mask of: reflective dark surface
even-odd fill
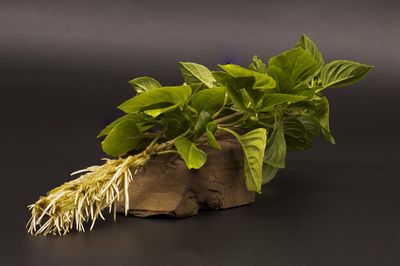
[[[0,57],[1,91],[0,101],[1,123],[0,197],[1,201],[0,244],[0,265],[299,265],[400,265],[400,220],[399,127],[400,80],[398,73],[400,59],[399,8],[395,1],[353,1],[324,2],[318,1],[260,1],[182,2],[172,1],[139,3],[124,1],[80,1],[76,3],[49,1],[0,1]],[[374,65],[375,69],[365,81],[348,88],[328,91],[332,111],[331,126],[338,144],[330,145],[321,140],[311,150],[289,154],[286,168],[263,192],[252,205],[219,212],[202,212],[196,217],[180,220],[162,218],[146,219],[119,216],[115,224],[109,216],[106,222],[98,222],[93,232],[73,233],[63,237],[33,237],[26,234],[24,227],[29,217],[26,206],[50,189],[70,179],[69,173],[98,162],[104,155],[95,136],[101,128],[120,114],[114,107],[134,94],[126,82],[133,77],[143,75],[153,76],[166,85],[181,82],[176,61],[196,61],[210,67],[222,62],[248,63],[254,52],[265,58],[291,47],[302,32],[308,33],[321,49],[328,61],[335,59],[351,59]]]

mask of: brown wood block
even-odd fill
[[[186,217],[196,215],[199,209],[225,209],[240,206],[254,202],[256,193],[247,191],[245,184],[243,169],[243,156],[239,145],[235,139],[227,138],[219,141],[222,150],[218,151],[205,146],[200,147],[207,153],[208,158],[206,163],[200,170],[188,170],[184,162],[175,154],[166,154],[153,157],[147,164],[142,172],[135,175],[133,180],[129,187],[129,209],[128,213],[136,216],[143,217],[158,215],[167,215],[175,217]],[[119,202],[117,209],[118,212],[124,212],[124,202]]]

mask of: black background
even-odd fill
[[[398,171],[400,82],[400,8],[395,1],[214,1],[31,1],[0,1],[0,85],[1,142],[0,179],[1,190],[0,265],[400,265],[400,175]],[[203,212],[198,216],[182,220],[164,219],[143,219],[119,216],[116,224],[110,218],[105,222],[99,222],[94,231],[87,233],[72,233],[64,237],[34,237],[26,234],[24,227],[29,217],[26,206],[52,188],[70,179],[69,173],[99,162],[104,155],[95,136],[107,123],[120,114],[115,107],[134,93],[126,81],[137,76],[153,76],[166,86],[182,82],[176,61],[195,61],[215,69],[216,63],[233,62],[247,66],[252,55],[257,54],[265,59],[292,47],[303,32],[309,35],[321,49],[326,60],[347,59],[375,65],[374,71],[362,82],[344,89],[331,89],[327,94],[331,103],[331,127],[338,144],[330,145],[321,140],[309,151],[289,154],[286,169],[271,183],[265,187],[253,205],[220,212]]]

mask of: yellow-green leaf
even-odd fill
[[[181,156],[189,169],[198,169],[202,167],[206,161],[207,160],[207,156],[205,152],[200,149],[196,147],[195,143],[191,142],[188,138],[181,136],[177,138],[175,142],[175,146],[178,152]]]
[[[209,122],[206,127],[206,130],[207,138],[209,146],[217,150],[221,150],[221,146],[220,145],[217,141],[214,135],[214,131],[215,132],[217,128],[217,124],[214,122]]]
[[[139,94],[143,92],[145,92],[161,87],[161,84],[156,80],[150,77],[143,76],[145,77],[140,77],[130,80],[129,83],[136,91]]]
[[[259,128],[246,133],[248,134],[243,135],[238,138],[243,150],[244,156],[244,166],[246,182],[246,186],[249,191],[261,192],[262,178],[262,173],[263,159],[266,143],[266,130],[263,128]]]
[[[144,136],[143,134],[136,125],[136,122],[132,120],[127,120],[122,122],[117,125],[109,132],[107,136],[102,143],[102,147],[104,152],[111,156],[116,157],[124,155],[131,150],[142,140]]]
[[[227,64],[225,65],[219,65],[221,68],[234,77],[253,77],[255,78],[254,89],[263,90],[269,90],[275,88],[276,85],[275,80],[266,74],[265,74],[248,69],[245,68],[234,64]]]
[[[206,87],[211,88],[213,87],[215,80],[213,76],[212,75],[210,70],[204,66],[200,64],[189,62],[181,62],[179,63],[181,72],[185,81],[187,85],[191,86],[195,86],[204,84]]]
[[[148,114],[155,117],[162,113],[183,105],[187,102],[192,92],[190,87],[182,85],[183,86],[173,86],[163,87],[144,92],[128,100],[121,104],[118,108],[127,113],[134,113],[140,111],[147,111]]]

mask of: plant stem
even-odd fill
[[[243,114],[239,112],[235,112],[235,113],[230,114],[226,116],[221,117],[215,120],[216,123],[220,123],[231,119],[237,116],[238,116]]]

